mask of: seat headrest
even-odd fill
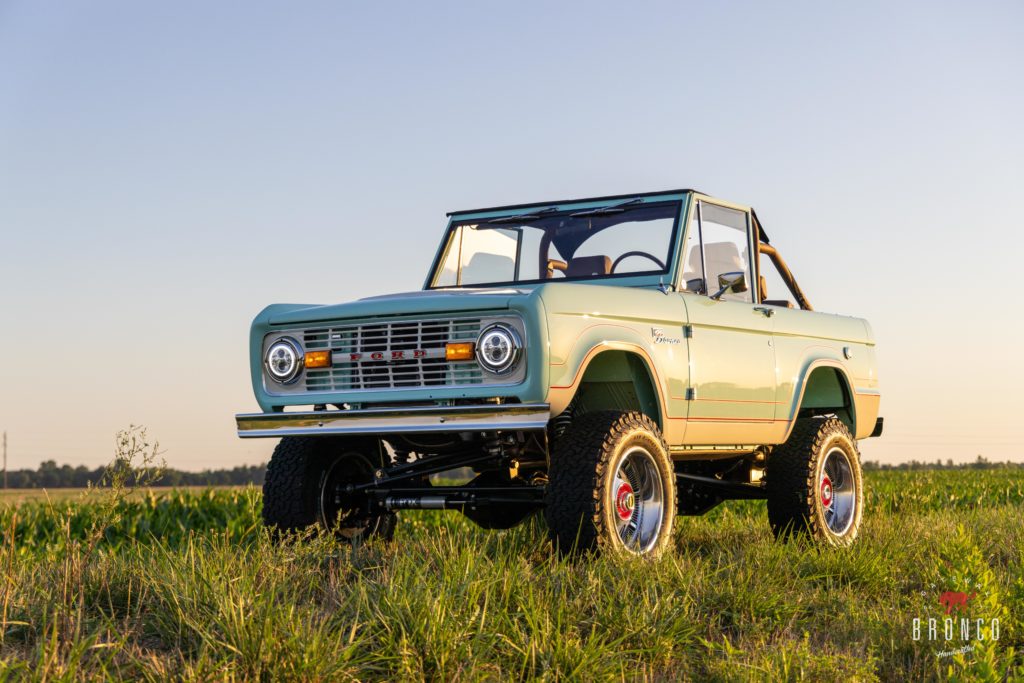
[[[705,243],[705,258],[708,263],[714,262],[722,264],[728,263],[736,265],[732,270],[744,270],[744,266],[742,262],[738,248],[734,243],[730,242]]]
[[[464,284],[472,284],[500,280],[514,280],[515,262],[512,258],[502,255],[479,252],[474,254],[470,260],[462,269],[462,280]]]
[[[594,256],[575,257],[569,261],[565,273],[566,277],[583,277],[609,274],[611,269],[611,260],[608,256],[600,255]]]
[[[708,263],[717,265],[730,264],[729,270],[745,270],[738,248],[733,242],[720,242],[705,244],[705,258]],[[688,259],[689,272],[701,273],[702,265],[700,247],[697,245],[692,247]]]

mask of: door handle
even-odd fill
[[[758,307],[754,307],[754,310],[762,313],[766,317],[771,317],[775,314],[775,310],[770,307],[756,306]]]

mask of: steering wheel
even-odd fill
[[[629,257],[634,256],[639,256],[649,259],[658,265],[663,271],[666,267],[665,264],[656,257],[649,253],[642,251],[629,251],[622,254],[615,259],[610,268],[609,273],[614,273],[616,268],[620,262]]]

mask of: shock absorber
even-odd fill
[[[484,449],[493,459],[498,468],[508,468],[510,477],[518,476],[518,468],[524,451],[523,444],[519,443],[514,434],[499,434],[488,440],[484,445]]]
[[[502,457],[504,453],[504,446],[502,438],[499,434],[487,440],[484,446],[484,450],[492,456],[497,459]]]
[[[565,410],[551,420],[550,427],[550,434],[552,443],[562,436],[572,423],[573,418],[576,407],[576,400],[575,396],[565,409]]]
[[[384,507],[389,510],[414,509],[444,509],[448,507],[448,499],[444,496],[435,495],[411,496],[403,496],[389,495],[384,500]]]

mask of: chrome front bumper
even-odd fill
[[[479,431],[521,431],[545,429],[551,416],[549,404],[486,404],[462,406],[437,406],[305,412],[240,414],[235,416],[239,437],[248,438],[295,436],[456,432]]]

